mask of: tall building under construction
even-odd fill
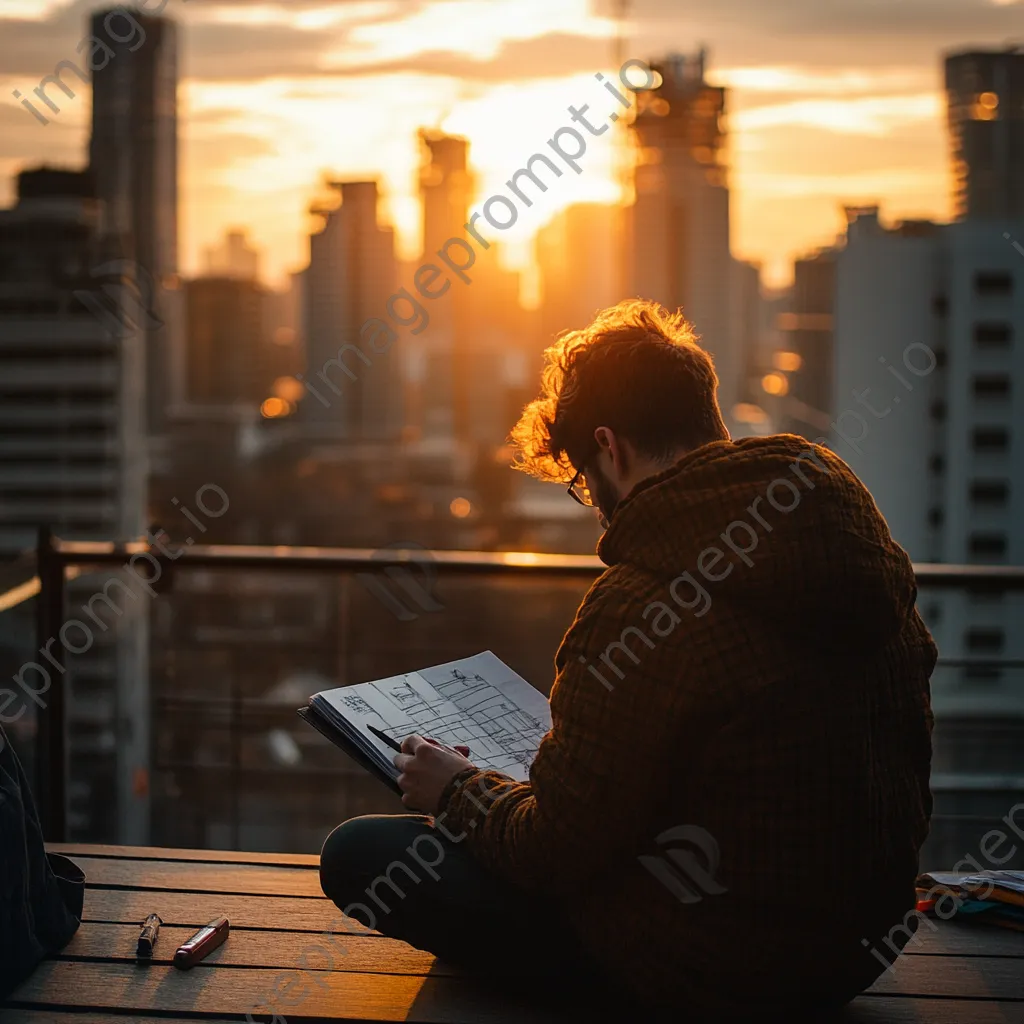
[[[681,308],[714,358],[721,382],[720,401],[727,418],[736,402],[741,362],[730,321],[730,283],[733,277],[730,247],[730,201],[727,176],[725,127],[726,89],[708,84],[705,77],[706,53],[702,50],[691,56],[674,55],[650,64],[655,79],[650,88],[637,92],[637,112],[633,126],[639,153],[635,176],[636,196],[630,219],[632,294],[657,301],[672,310]]]
[[[1024,218],[1024,49],[1017,48],[998,51],[970,51],[948,55],[945,64],[949,124],[954,176],[954,205],[956,218]]]

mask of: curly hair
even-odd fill
[[[599,312],[587,328],[562,334],[546,351],[540,396],[526,407],[509,437],[516,450],[514,467],[542,480],[566,482],[597,452],[594,430],[604,425],[630,441],[640,453],[658,460],[729,436],[716,399],[718,381],[711,356],[699,346],[697,336],[681,312],[671,313],[656,302],[633,298]]]

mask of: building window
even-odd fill
[[[948,363],[948,354],[946,348],[936,348],[935,353],[936,367],[940,369],[946,368]]]
[[[976,665],[965,668],[964,674],[967,679],[978,682],[986,682],[991,683],[999,681],[1002,677],[1002,672],[997,668],[989,666],[979,666]]]
[[[928,517],[929,525],[933,528],[939,528],[943,525],[944,519],[944,512],[942,508],[938,507],[933,507],[929,510]]]
[[[982,271],[975,274],[975,290],[979,296],[988,297],[1005,297],[1013,294],[1013,277],[1008,271]]]
[[[1007,429],[999,427],[979,427],[974,430],[972,436],[972,442],[974,450],[979,453],[1004,453],[1008,451],[1010,443],[1009,433]]]
[[[1013,334],[1012,326],[1008,323],[989,322],[974,324],[974,340],[975,346],[981,349],[1005,349],[1010,347]]]
[[[975,397],[979,399],[1005,399],[1009,397],[1011,392],[1011,384],[1009,376],[1005,374],[977,375],[973,381],[973,392]]]
[[[932,307],[936,316],[941,317],[947,316],[949,309],[949,302],[947,296],[943,295],[938,295],[933,298]]]
[[[937,625],[942,620],[942,606],[937,603],[932,603],[925,608],[924,617],[927,623],[931,625]]]
[[[932,474],[938,476],[943,475],[945,468],[945,461],[943,455],[932,455],[929,461],[929,469]]]
[[[1008,481],[992,480],[977,480],[971,483],[970,494],[971,501],[976,505],[991,506],[1005,506],[1009,499],[1009,485]]]
[[[946,418],[946,404],[944,400],[940,399],[936,399],[930,406],[930,414],[932,419],[937,422],[943,422]]]
[[[969,652],[979,654],[999,654],[1004,650],[1005,636],[1002,630],[988,627],[973,627],[965,633],[965,646]]]
[[[968,547],[973,559],[998,560],[1005,558],[1008,546],[1006,535],[1001,533],[975,533],[970,535]]]

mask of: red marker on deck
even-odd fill
[[[174,966],[182,970],[187,970],[204,959],[227,939],[229,931],[229,920],[223,916],[216,919],[199,931],[177,949],[173,959]]]

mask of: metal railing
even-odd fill
[[[152,565],[160,565],[158,588],[170,587],[175,571],[186,569],[255,570],[286,573],[305,572],[330,574],[379,571],[387,565],[422,564],[426,558],[439,576],[542,577],[584,580],[595,578],[605,567],[596,556],[559,555],[523,552],[389,550],[383,563],[379,551],[360,549],[195,545],[177,550],[173,559],[145,541],[127,544],[64,542],[44,528],[39,537],[35,575],[23,578],[0,595],[0,610],[31,597],[37,597],[36,643],[55,670],[45,706],[39,710],[35,760],[44,831],[49,841],[65,841],[67,832],[67,729],[63,646],[52,642],[64,625],[67,581],[87,568],[122,567],[134,556],[146,556]],[[1016,591],[1024,590],[1024,567],[930,564],[914,566],[919,585],[930,588],[973,588]],[[997,658],[956,658],[939,660],[946,667],[1024,668],[1024,660]]]

